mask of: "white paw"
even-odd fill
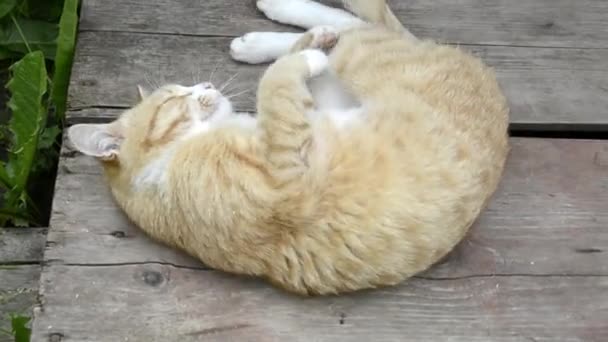
[[[329,7],[319,2],[307,0],[257,0],[257,8],[261,11],[270,19],[282,23],[301,27],[309,29],[322,25],[331,25],[343,29],[349,28],[363,24],[365,22],[345,11],[340,9]]]
[[[308,0],[257,0],[257,8],[265,14],[270,19],[285,24],[293,25],[307,28],[312,27],[311,20],[314,20],[314,11],[319,5]]]
[[[289,9],[290,5],[293,5],[294,2],[301,2],[298,0],[258,0],[256,4],[258,9],[264,13],[268,18],[277,21],[282,21],[285,17],[289,18],[291,13]]]
[[[328,56],[324,52],[320,50],[314,49],[308,49],[300,52],[306,59],[309,68],[310,76],[313,77],[320,75],[324,71],[326,70],[329,64]]]
[[[315,48],[324,49],[329,49],[333,47],[337,43],[339,36],[339,32],[334,26],[319,26],[312,28],[309,32],[313,33],[313,40],[311,43],[311,47]]]
[[[263,32],[251,32],[253,33],[248,33],[241,37],[235,38],[230,45],[230,54],[233,59],[243,62],[253,64],[263,63],[272,61],[277,58],[280,51],[280,46],[281,42],[274,39],[275,37]]]

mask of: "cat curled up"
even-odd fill
[[[272,62],[259,81],[256,116],[235,113],[228,98],[209,82],[191,86],[167,85],[148,93],[141,91],[141,101],[109,124],[79,124],[69,128],[69,139],[76,150],[99,159],[116,202],[136,225],[156,240],[186,252],[216,270],[263,278],[288,291],[305,295],[326,295],[394,285],[430,267],[458,244],[496,191],[508,153],[508,107],[492,70],[475,57],[456,48],[418,39],[401,25],[384,0],[343,0],[347,10],[328,7],[310,0],[258,0],[256,6],[272,20],[308,29],[306,33],[252,32],[231,42],[231,57],[246,63]]]

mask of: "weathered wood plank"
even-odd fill
[[[19,314],[31,316],[33,307],[36,302],[41,266],[34,264],[42,261],[47,229],[40,228],[0,228],[0,329],[10,330],[10,321],[9,314]],[[14,338],[0,332],[0,342],[12,342]]]
[[[583,274],[608,275],[608,229],[608,142],[531,139],[513,139],[513,149],[501,187],[488,209],[472,230],[470,235],[444,264],[433,269],[427,277],[455,277],[497,274]],[[153,243],[128,222],[112,200],[99,172],[100,168],[94,160],[74,153],[65,147],[60,168],[46,258],[61,260],[66,263],[91,264],[115,264],[137,262],[161,262],[200,268],[199,263],[177,252]]]
[[[46,238],[47,229],[37,228],[0,228],[0,264],[19,264],[37,262],[41,262]]]
[[[19,314],[27,316],[32,316],[32,309],[36,302],[38,287],[38,282],[40,275],[41,269],[39,265],[20,265],[18,266],[0,266],[0,329],[5,329],[10,331],[10,323],[9,314]],[[11,337],[0,332],[0,342],[11,342],[15,341]]]
[[[105,113],[104,108],[117,109],[129,107],[136,101],[136,84],[146,84],[146,77],[161,79],[159,83],[174,82],[189,84],[208,78],[216,65],[221,66],[215,77],[215,83],[221,83],[238,72],[239,76],[234,83],[236,90],[251,89],[251,93],[238,97],[235,101],[236,109],[246,111],[254,111],[255,88],[264,66],[248,66],[231,61],[228,54],[229,38],[156,35],[108,32],[82,32],[80,36],[69,96],[70,122],[108,119],[120,111],[114,110]],[[499,80],[511,105],[513,123],[536,126],[562,124],[597,124],[608,130],[608,49],[585,50],[575,49],[531,48],[488,46],[467,47],[496,69]]]
[[[428,280],[418,279],[399,287],[339,297],[304,299],[287,295],[256,280],[238,279],[218,272],[183,269],[162,265],[149,264],[108,267],[81,267],[54,265],[45,269],[42,282],[42,310],[36,310],[33,341],[47,341],[55,334],[64,342],[79,341],[257,341],[402,341],[405,337],[409,341],[518,341],[604,342],[608,332],[608,303],[604,300],[608,289],[608,277],[488,277],[446,280]]]
[[[510,1],[487,0],[481,5],[478,0],[437,0],[433,1],[419,0],[391,0],[391,5],[396,14],[408,28],[421,37],[432,38],[455,43],[475,44],[564,47],[608,48],[608,26],[605,21],[608,14],[608,2],[599,0],[514,0]],[[275,24],[264,18],[255,8],[255,1],[227,0],[198,1],[192,0],[173,1],[169,0],[132,0],[116,2],[100,0],[89,0],[84,3],[81,30],[121,31],[173,34],[231,36],[251,31],[269,30],[274,31],[285,31],[286,27]],[[337,6],[339,1],[320,1]]]

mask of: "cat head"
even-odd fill
[[[140,166],[160,151],[174,143],[188,137],[208,130],[214,123],[232,115],[233,111],[229,98],[225,96],[210,83],[206,82],[189,87],[177,85],[166,85],[150,93],[138,86],[140,100],[137,105],[126,111],[115,121],[105,124],[78,124],[68,128],[68,138],[75,149],[86,155],[94,157],[107,164],[128,168]]]

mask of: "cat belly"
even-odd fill
[[[330,69],[319,76],[309,80],[308,84],[315,103],[315,110],[308,114],[313,120],[323,116],[329,118],[336,128],[343,129],[354,123],[361,123],[364,116],[364,112],[362,104],[349,91],[345,85]]]

